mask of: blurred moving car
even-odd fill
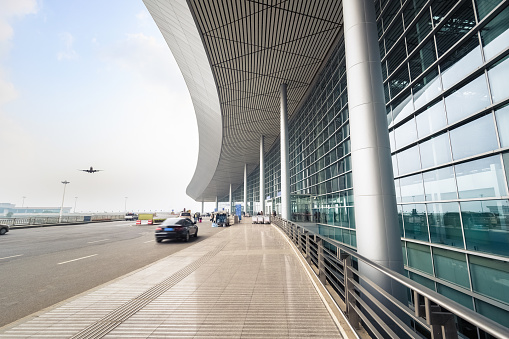
[[[192,220],[192,216],[190,212],[181,212],[179,216],[181,218],[187,218],[191,220]]]
[[[7,225],[0,225],[0,235],[2,235],[6,234],[9,230],[9,226]]]
[[[162,242],[165,239],[179,239],[189,241],[191,237],[197,237],[198,231],[198,226],[194,225],[197,224],[191,220],[187,218],[182,218],[170,218],[166,219],[163,223],[156,228],[155,233],[155,238],[158,243]]]
[[[126,213],[125,217],[125,221],[139,220],[138,219],[138,215],[134,213]]]

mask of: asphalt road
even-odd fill
[[[223,228],[212,228],[210,222],[199,223],[198,239],[193,238],[187,243],[175,240],[167,240],[157,244],[154,239],[154,226],[150,225],[135,226],[132,222],[119,221],[115,222],[22,229],[13,229],[5,235],[0,237],[0,327],[126,274],[143,267],[221,231]]]

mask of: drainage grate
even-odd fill
[[[167,291],[217,254],[226,246],[227,242],[223,242],[213,250],[209,252],[194,262],[188,265],[160,283],[154,286],[138,296],[111,312],[107,315],[84,329],[70,338],[75,339],[82,339],[101,338],[110,332],[155,299]]]

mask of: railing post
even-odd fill
[[[351,325],[356,329],[361,329],[360,319],[357,313],[353,307],[351,303],[356,301],[353,297],[349,295],[355,293],[354,286],[348,281],[354,278],[353,273],[350,268],[352,264],[351,256],[346,253],[340,253],[340,260],[342,260],[343,266],[344,286],[344,290],[346,310],[346,314],[348,318]]]
[[[445,312],[441,311],[441,307],[437,305],[431,305],[431,304],[428,298],[425,298],[425,306],[424,304],[426,319],[427,323],[431,326],[431,338],[434,339],[450,339],[448,338],[456,339],[458,338],[457,331],[455,324],[455,320],[453,314],[449,312]]]
[[[305,257],[308,264],[309,265],[311,265],[312,261],[311,262],[310,245],[310,238],[309,233],[306,229],[305,232]]]
[[[300,253],[302,253],[302,245],[301,232],[299,227],[295,227],[297,228],[297,245]]]
[[[320,281],[324,284],[326,283],[326,278],[325,269],[323,249],[323,239],[319,238],[317,241],[318,262],[318,276]]]

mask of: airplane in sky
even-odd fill
[[[89,169],[81,170],[79,171],[83,171],[89,173],[93,173],[98,172],[103,170],[99,170],[93,169],[92,165]]]

